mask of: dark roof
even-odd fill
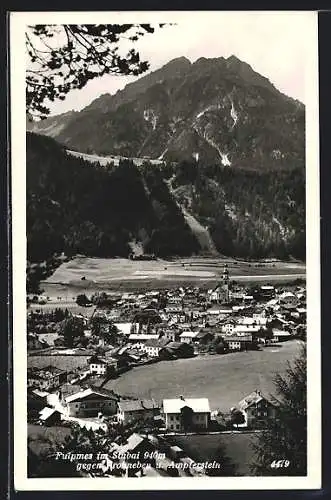
[[[198,338],[203,338],[208,335],[214,336],[213,335],[213,333],[209,330],[203,330],[199,332],[198,332],[195,338],[197,339]]]
[[[66,373],[66,371],[56,367],[52,365],[48,365],[48,366],[42,368],[36,367],[28,367],[28,377],[30,376],[31,377],[32,376],[40,378],[44,378],[44,375],[50,375],[55,376],[62,373]]]
[[[87,387],[101,395],[106,396],[112,396],[116,398],[119,398],[117,394],[113,391],[98,387],[93,385],[90,385]]]
[[[255,390],[239,402],[239,407],[244,410],[253,405],[254,405],[262,400],[266,401],[270,404],[272,404],[267,398],[263,396],[261,392],[257,390]]]
[[[152,339],[148,340],[145,344],[145,346],[158,347],[163,347],[169,343],[169,340],[166,338],[163,338],[159,339]]]
[[[159,408],[159,407],[155,401],[151,400],[123,400],[118,402],[118,405],[121,411],[142,411],[147,409],[147,410],[155,408]]]
[[[90,365],[91,363],[102,364],[107,364],[106,360],[101,357],[97,355],[92,355],[90,359],[89,360]]]
[[[180,348],[183,344],[184,343],[178,342],[169,342],[166,347],[167,348],[172,349],[176,349]]]
[[[85,389],[81,386],[77,384],[74,384],[66,383],[61,385],[60,390],[63,396],[68,396],[84,390]]]

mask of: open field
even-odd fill
[[[76,298],[79,293],[83,293],[80,291],[72,291],[69,287],[65,289],[62,287],[53,286],[49,287],[43,287],[46,295],[49,295],[50,299],[46,304],[31,303],[28,308],[32,311],[37,311],[41,310],[45,313],[50,312],[57,308],[67,309],[72,314],[83,315],[88,318],[89,318],[94,314],[96,307],[88,307],[78,306],[76,303]]]
[[[59,266],[49,278],[41,284],[45,294],[54,298],[60,296],[69,303],[77,293],[93,293],[99,290],[117,290],[147,288],[165,288],[192,284],[200,286],[213,287],[218,281],[223,272],[224,264],[227,262],[231,278],[239,282],[284,282],[300,278],[305,278],[305,264],[297,262],[280,262],[276,261],[262,262],[250,262],[221,258],[194,257],[169,261],[160,259],[153,261],[136,261],[120,258],[111,259],[93,258],[79,256]]]
[[[109,381],[105,387],[112,389],[120,394],[133,396],[139,398],[153,398],[160,401],[164,398],[178,397],[180,395],[187,397],[209,397],[211,409],[220,409],[224,411],[236,406],[241,399],[255,389],[259,389],[266,395],[274,393],[273,378],[276,372],[284,373],[287,361],[292,359],[299,353],[300,341],[293,340],[285,343],[265,348],[260,351],[237,352],[224,355],[207,355],[194,358],[171,361],[163,361],[155,364],[137,367],[123,374],[117,379]],[[28,367],[35,367],[42,368],[51,364],[61,369],[71,371],[78,367],[85,367],[90,356],[76,355],[37,355],[28,357]]]
[[[163,163],[163,160],[144,158],[140,158],[130,157],[130,158],[122,156],[114,155],[101,156],[101,155],[90,154],[78,152],[71,150],[67,150],[67,153],[73,156],[82,158],[84,160],[93,163],[98,163],[102,166],[105,166],[111,163],[114,163],[114,165],[118,166],[121,160],[129,160],[133,162],[137,166],[141,166],[146,160],[150,163],[155,165],[159,165]]]
[[[300,341],[292,340],[285,343],[266,348],[260,351],[252,351],[232,353],[224,355],[207,355],[194,358],[160,362],[154,365],[141,366],[123,374],[117,379],[108,382],[105,386],[120,394],[134,396],[138,398],[153,398],[159,401],[165,398],[174,398],[182,395],[186,397],[208,397],[212,410],[216,409],[227,410],[237,405],[240,400],[254,390],[259,388],[266,396],[274,393],[273,379],[276,372],[284,373],[286,369],[286,363],[295,357],[299,351]]]
[[[212,461],[217,458],[217,453],[220,447],[223,447],[225,454],[235,466],[235,475],[251,475],[249,464],[253,463],[254,453],[252,444],[257,438],[257,433],[240,433],[234,432],[231,433],[176,436],[173,441],[180,447],[192,458],[197,462]]]

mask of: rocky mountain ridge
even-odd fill
[[[216,163],[222,166],[258,170],[304,167],[305,159],[304,137],[305,121],[305,110],[303,104],[282,94],[270,81],[253,70],[251,66],[232,55],[226,59],[222,57],[214,59],[201,58],[193,63],[183,57],[175,59],[161,68],[142,77],[114,95],[104,94],[80,112],[69,112],[33,125],[32,131],[51,136],[69,149],[94,154],[161,159],[169,161],[195,160],[207,163]]]

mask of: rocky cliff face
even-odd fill
[[[142,157],[177,161],[192,159],[234,168],[239,167],[258,170],[304,167],[304,130],[305,110],[302,104],[282,94],[264,77],[255,72],[249,65],[232,56],[227,59],[222,58],[212,59],[201,58],[192,64],[185,58],[175,59],[160,69],[141,78],[113,95],[102,95],[81,112],[52,117],[40,124],[35,124],[33,130],[46,135],[50,135],[69,148],[86,153],[121,155],[127,157]]]

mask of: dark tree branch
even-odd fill
[[[64,25],[60,27],[56,25],[41,25],[29,26],[26,35],[26,45],[29,58],[26,81],[27,107],[27,114],[45,119],[49,113],[49,109],[43,103],[57,99],[64,99],[70,90],[83,88],[90,80],[107,74],[122,75],[138,75],[147,70],[149,66],[147,61],[141,61],[139,54],[132,47],[123,58],[118,53],[118,45],[121,39],[136,41],[146,33],[154,33],[154,28],[149,25],[135,25],[131,24],[121,25]],[[49,44],[46,40],[52,38],[54,43]],[[47,50],[40,49],[40,43],[44,46]]]

